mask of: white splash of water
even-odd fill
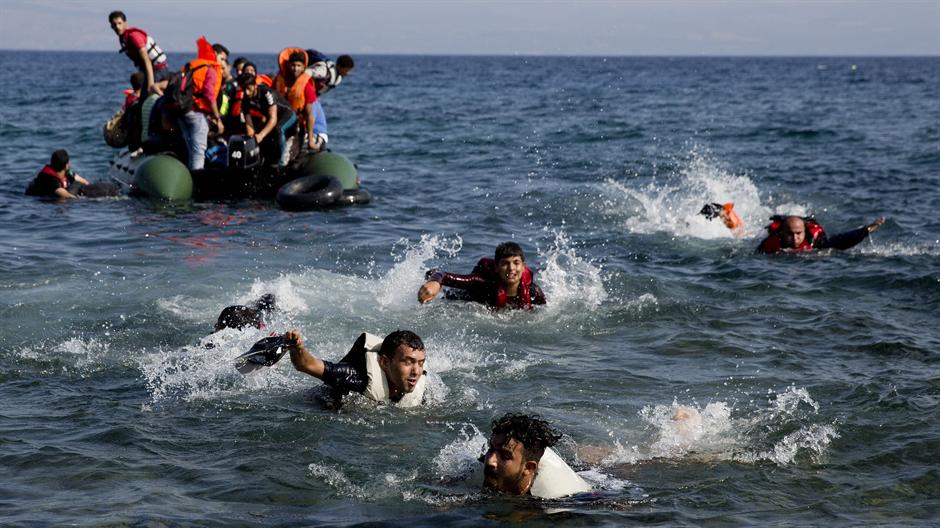
[[[424,273],[427,268],[425,264],[429,260],[443,256],[452,257],[458,253],[462,247],[462,240],[459,236],[449,239],[440,236],[424,234],[418,243],[413,244],[406,239],[401,239],[397,244],[405,249],[399,253],[393,252],[396,262],[394,266],[380,279],[376,289],[375,301],[384,308],[395,307],[402,309],[413,309],[416,303],[416,295],[419,288],[424,281]]]
[[[635,189],[617,181],[609,180],[604,183],[605,190],[614,197],[627,198],[626,205],[615,200],[607,205],[616,209],[612,213],[629,215],[623,226],[632,232],[648,234],[666,232],[676,236],[687,236],[705,239],[734,238],[733,233],[717,220],[709,220],[698,213],[706,203],[734,203],[734,209],[744,222],[744,237],[753,237],[763,234],[763,227],[772,213],[769,207],[762,204],[757,187],[747,175],[734,175],[719,167],[700,146],[692,147],[688,160],[678,173],[661,181],[657,180]],[[777,207],[779,214],[802,214],[806,207],[795,204],[783,204]]]
[[[818,423],[817,417],[819,406],[805,388],[789,387],[780,394],[772,392],[766,407],[758,409],[747,415],[735,417],[732,407],[725,402],[713,402],[699,408],[695,403],[681,404],[675,401],[670,405],[653,405],[645,407],[638,414],[645,425],[646,439],[616,439],[612,451],[601,461],[605,465],[631,464],[650,459],[691,459],[705,461],[723,460],[750,463],[768,461],[781,465],[790,465],[803,456],[817,462],[824,457],[833,439],[839,436],[834,424]],[[796,430],[777,438],[783,431],[791,430],[795,426]]]
[[[607,293],[604,288],[601,269],[598,265],[578,255],[570,240],[564,231],[551,231],[554,236],[551,246],[542,254],[544,262],[543,268],[537,275],[536,280],[543,289],[548,300],[547,311],[571,310],[572,305],[585,306],[591,309],[596,308],[607,299]]]

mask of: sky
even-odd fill
[[[486,1],[482,0],[394,1],[354,0],[313,2],[285,0],[126,0],[119,2],[52,0],[0,0],[0,49],[87,50],[117,50],[117,42],[107,23],[107,13],[118,8],[126,13],[129,25],[145,29],[168,52],[194,51],[199,35],[224,44],[234,53],[275,52],[286,46],[313,48],[332,54],[413,54],[667,56],[731,55],[761,56],[852,55],[940,55],[940,0],[699,0],[581,0]]]

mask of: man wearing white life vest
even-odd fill
[[[162,95],[162,82],[168,79],[172,75],[167,62],[166,55],[153,38],[141,29],[128,26],[125,14],[120,11],[114,11],[109,14],[109,22],[112,29],[118,37],[121,47],[120,52],[125,53],[138,69],[142,73],[146,76],[145,94],[151,92]]]
[[[401,407],[414,407],[422,403],[427,377],[424,368],[426,356],[422,339],[413,332],[400,330],[391,333],[383,339],[368,333],[361,334],[345,357],[336,363],[317,358],[308,352],[298,331],[292,330],[284,335],[293,365],[297,370],[318,378],[331,387],[337,400],[350,392],[360,393],[375,401],[395,404]]]
[[[554,499],[578,493],[591,492],[591,487],[580,477],[551,449],[562,436],[540,417],[509,413],[493,421],[489,449],[481,459],[484,465],[484,486],[490,490],[517,495],[529,494],[544,499]]]

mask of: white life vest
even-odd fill
[[[392,402],[389,396],[390,392],[388,382],[385,374],[381,369],[379,361],[379,351],[383,342],[383,338],[365,332],[365,361],[368,379],[368,384],[363,394],[374,401],[393,404],[402,407],[415,407],[421,405],[426,387],[427,374],[426,370],[419,379],[413,391],[404,395],[398,402]]]
[[[539,462],[535,478],[530,488],[530,495],[545,499],[554,499],[578,493],[586,492],[591,490],[590,485],[579,476],[550,448],[546,448],[544,453]]]
[[[315,63],[304,71],[315,80],[325,84],[319,90],[317,95],[321,96],[337,86],[342,82],[343,76],[338,74],[334,61],[321,61]]]
[[[145,49],[149,59],[154,67],[158,65],[166,63],[166,56],[164,52],[151,36],[141,29],[133,27],[130,27],[125,30],[125,34],[118,38],[122,49],[119,51],[126,54],[128,50],[124,43],[129,39],[130,32],[138,32],[146,37],[145,44]],[[129,56],[138,68],[142,68],[142,65],[138,64],[139,59],[136,55],[130,54]]]

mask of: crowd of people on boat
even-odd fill
[[[303,150],[318,152],[326,149],[329,140],[326,118],[320,98],[341,83],[354,69],[352,56],[342,54],[335,61],[315,50],[292,47],[283,49],[278,56],[278,71],[269,75],[260,73],[257,65],[242,56],[230,62],[230,50],[221,43],[211,43],[203,36],[196,41],[196,56],[175,72],[169,65],[166,54],[153,37],[140,28],[129,26],[124,12],[114,11],[107,16],[112,29],[118,37],[121,49],[139,70],[131,78],[132,89],[125,103],[120,120],[112,125],[116,137],[127,136],[126,143],[131,150],[145,149],[148,143],[161,150],[182,139],[187,165],[191,171],[202,170],[208,164],[225,162],[226,140],[236,134],[252,138],[261,149],[263,159],[269,164],[284,167]]]

